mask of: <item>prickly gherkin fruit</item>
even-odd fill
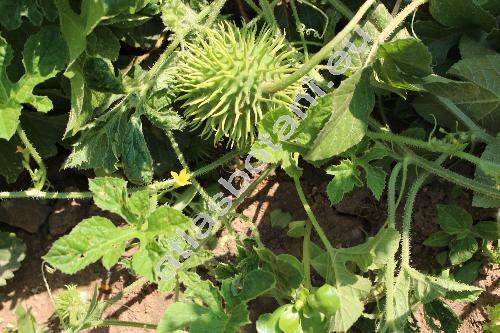
[[[267,112],[281,106],[289,107],[302,87],[300,83],[293,84],[281,91],[270,94],[264,92],[261,87],[264,82],[276,81],[295,71],[298,65],[297,52],[288,45],[282,32],[266,27],[259,30],[254,26],[244,26],[240,28],[232,23],[224,22],[215,27],[203,30],[196,38],[185,45],[178,70],[178,87],[181,93],[178,99],[183,102],[185,115],[193,129],[200,128],[202,138],[213,138],[215,144],[225,138],[229,146],[248,147],[255,139],[256,126]]]

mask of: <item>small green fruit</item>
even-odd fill
[[[340,299],[336,290],[334,287],[328,284],[326,284],[321,287],[314,293],[308,297],[308,303],[311,307],[320,312],[326,315],[331,316],[337,312],[340,307]]]

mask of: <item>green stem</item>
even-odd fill
[[[396,207],[398,207],[404,195],[406,184],[408,172],[409,158],[405,156],[403,159],[403,174],[402,178],[401,189],[396,203]]]
[[[276,166],[271,166],[264,170],[259,176],[259,177],[254,180],[242,194],[233,201],[232,208],[235,211],[242,202],[246,199],[247,195],[254,191],[258,184],[260,184],[271,172],[275,170]]]
[[[496,199],[500,199],[500,190],[476,181],[465,177],[446,169],[435,163],[424,159],[416,155],[412,154],[410,157],[410,162],[420,167],[429,172],[458,185],[473,191],[490,197]]]
[[[191,178],[195,178],[203,175],[226,163],[230,161],[241,154],[243,154],[247,151],[233,150],[226,154],[221,157],[215,161],[196,170],[191,174]],[[172,186],[174,182],[173,179],[169,179],[162,181],[154,183],[148,186],[155,190],[161,190]]]
[[[391,253],[387,262],[385,276],[386,284],[386,318],[388,323],[393,322],[395,318],[394,303],[394,277],[396,265],[395,256],[397,249]],[[400,161],[392,170],[388,186],[388,228],[395,230],[396,224],[396,213],[397,205],[395,196],[397,181],[397,179],[401,171],[402,164]]]
[[[258,14],[262,13],[261,9],[252,1],[254,0],[245,0],[245,1],[248,5],[250,7]]]
[[[176,155],[183,168],[190,174],[190,170],[185,158],[178,144],[171,131],[166,131],[166,134],[171,143],[171,144]],[[209,203],[211,199],[207,192],[206,192],[200,184],[195,178],[190,179],[193,185],[206,203]]]
[[[309,61],[303,64],[298,70],[291,74],[286,76],[282,80],[275,82],[270,82],[262,84],[262,92],[269,94],[279,91],[289,86],[299,80],[306,75],[317,65],[322,61],[330,56],[334,48],[339,44],[344,41],[347,36],[352,32],[360,21],[376,0],[367,0],[360,8],[349,23],[329,42],[318,52],[311,57]]]
[[[115,326],[128,327],[133,327],[145,329],[155,330],[157,329],[157,325],[153,324],[136,322],[126,321],[114,320],[110,319],[112,320],[104,320],[100,322],[98,326],[101,327]]]
[[[33,178],[34,185],[37,190],[43,189],[46,179],[47,171],[44,163],[41,157],[29,140],[21,126],[17,126],[17,133],[23,144],[28,149],[30,154],[38,165],[39,169],[38,168],[39,173],[36,175],[40,178]]]
[[[35,199],[39,199],[43,200],[46,199],[91,199],[94,195],[90,192],[45,192],[35,189],[31,189],[26,191],[4,192],[0,192],[0,199],[20,199],[24,198]]]
[[[269,0],[259,0],[260,5],[263,10],[263,14],[266,21],[269,26],[273,27],[277,27],[278,25],[272,8],[268,1]]]
[[[304,269],[305,281],[305,286],[308,290],[312,288],[311,278],[310,267],[310,242],[312,226],[310,222],[306,220],[306,224],[305,226],[306,228],[303,243],[303,256],[302,260]]]
[[[301,26],[301,22],[297,11],[296,4],[295,0],[290,0],[290,4],[292,9],[292,13],[296,24],[296,28],[301,40],[302,46],[304,50],[305,60],[307,61],[309,60],[309,56],[308,52],[307,45],[304,35],[304,32]]]
[[[392,16],[396,16],[399,11],[400,8],[402,3],[402,0],[397,0],[395,6],[393,8],[392,13],[391,11]]]
[[[380,34],[373,46],[365,63],[365,67],[371,65],[375,60],[377,51],[379,46],[387,40],[393,33],[404,21],[407,17],[411,14],[420,6],[424,4],[430,0],[414,0],[406,7],[394,18]]]
[[[450,100],[446,98],[441,97],[437,97],[440,103],[444,105],[448,111],[449,111],[456,117],[466,126],[472,131],[474,135],[482,141],[486,143],[493,142],[494,138],[482,129],[469,117],[461,110]]]
[[[345,17],[349,19],[351,19],[354,17],[354,13],[342,2],[339,0],[327,0],[335,9]]]
[[[300,200],[309,219],[320,238],[323,244],[330,255],[333,253],[334,249],[331,244],[326,235],[321,227],[318,222],[307,201],[307,199],[304,193],[298,177],[294,177],[293,180]]]
[[[6,192],[0,192],[0,199],[16,199],[20,198],[43,199],[90,199],[94,196],[92,192],[45,192],[35,189],[31,189],[26,191]],[[244,152],[235,150],[224,155],[217,160],[193,172],[191,176],[194,178],[205,174],[222,165]],[[156,192],[170,187],[176,182],[172,179],[168,179],[163,181],[155,182],[145,187],[131,188],[130,191],[133,192],[149,188]]]
[[[175,38],[153,66],[146,77],[144,82],[147,82],[147,87],[148,89],[153,86],[156,79],[169,58],[174,51],[180,44],[184,39],[194,28],[198,24],[206,17],[209,16],[208,21],[213,21],[220,11],[225,3],[226,0],[217,0],[210,6],[208,6],[204,9],[185,27],[176,34]]]
[[[442,142],[431,143],[420,140],[398,135],[388,132],[379,132],[377,133],[368,131],[366,135],[371,138],[393,142],[424,149],[435,152],[443,153],[447,153],[470,162],[478,166],[489,164],[491,168],[500,168],[500,165],[495,164],[495,163],[483,160],[473,155],[457,149],[456,145],[449,144]]]
[[[396,212],[397,206],[395,196],[396,189],[397,179],[402,168],[402,164],[400,161],[392,170],[388,185],[388,227],[395,229],[396,227]]]
[[[402,247],[402,267],[409,267],[410,255],[410,232],[413,209],[417,194],[427,178],[432,172],[426,172],[418,177],[410,188],[406,202],[403,216],[402,239],[401,245]],[[436,161],[431,163],[439,167],[445,161],[448,156],[446,154],[442,154]]]

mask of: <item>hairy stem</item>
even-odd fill
[[[302,260],[304,269],[305,281],[305,286],[308,290],[312,288],[310,268],[310,243],[312,224],[308,221],[306,221],[306,225],[305,226],[306,228],[303,243],[303,256]]]
[[[420,6],[428,2],[430,0],[414,0],[397,15],[387,26],[381,33],[373,45],[368,57],[365,63],[365,67],[371,65],[375,60],[377,51],[379,46],[387,40],[394,32],[404,21],[407,17],[411,14]]]
[[[104,320],[100,322],[98,326],[101,327],[117,326],[126,327],[133,327],[145,329],[155,330],[157,329],[157,325],[153,324],[137,322],[125,321],[115,320],[109,319],[111,320]]]
[[[259,3],[263,11],[263,14],[266,21],[269,26],[273,27],[277,27],[278,25],[276,21],[276,19],[274,15],[273,9],[269,3],[268,0],[259,0]]]
[[[171,144],[176,155],[183,168],[190,174],[190,170],[185,158],[178,144],[171,131],[166,131],[166,134],[171,143]],[[200,194],[205,202],[209,203],[211,199],[209,195],[195,178],[191,178],[191,181],[193,185]]]
[[[323,230],[319,224],[307,201],[307,199],[304,193],[298,177],[294,177],[293,179],[299,198],[310,221],[316,232],[319,236],[323,244],[331,256],[334,250],[331,244]]]
[[[92,192],[45,192],[35,189],[25,190],[27,191],[5,192],[0,192],[0,199],[16,199],[21,198],[40,199],[44,200],[45,199],[90,199],[94,196]],[[224,155],[217,160],[193,172],[190,177],[194,178],[207,173],[231,160],[243,152],[242,151],[234,150]],[[144,187],[131,188],[129,192],[133,192],[149,188],[156,192],[170,187],[176,182],[171,178],[166,180],[155,182]]]
[[[460,175],[444,168],[437,164],[433,162],[431,162],[416,155],[412,154],[410,157],[410,162],[424,169],[425,170],[453,183],[473,191],[496,199],[500,199],[500,190],[482,183],[476,181]]]
[[[402,239],[401,245],[402,247],[402,267],[409,267],[410,253],[410,232],[412,216],[414,205],[415,200],[418,193],[421,187],[431,172],[425,172],[418,177],[410,188],[406,202],[403,216]],[[436,161],[431,163],[439,167],[445,161],[448,156],[446,154],[442,154]]]
[[[38,167],[39,174],[37,176],[40,178],[33,178],[34,185],[37,190],[42,190],[45,184],[47,172],[45,165],[41,157],[33,145],[32,145],[21,126],[17,126],[17,133],[23,144],[28,149],[30,154],[33,158],[33,160],[37,163]]]
[[[301,40],[302,46],[304,50],[305,60],[308,61],[309,57],[307,45],[304,34],[304,32],[301,26],[301,22],[297,11],[296,4],[295,0],[290,0],[290,4],[292,9],[292,13],[296,24],[296,29],[299,34]]]
[[[388,323],[393,322],[395,318],[394,303],[394,275],[396,266],[395,253],[395,252],[390,254],[386,267],[385,277],[386,283],[386,317]],[[397,180],[403,164],[399,163],[392,170],[388,186],[388,227],[395,230],[396,222],[396,212],[397,206],[395,196]]]
[[[315,54],[295,72],[286,76],[281,81],[264,83],[262,87],[263,93],[271,94],[281,90],[289,86],[299,80],[306,75],[317,65],[322,61],[329,57],[334,48],[344,40],[355,28],[360,21],[376,0],[367,0],[360,8],[349,23],[329,42],[318,52]]]
[[[396,225],[396,212],[397,206],[395,197],[397,180],[398,177],[402,168],[402,164],[400,161],[393,169],[391,173],[388,185],[388,227],[395,229]]]
[[[446,98],[441,97],[437,97],[440,103],[444,105],[448,111],[449,111],[456,117],[466,126],[470,129],[477,138],[486,143],[492,142],[495,139],[481,128],[469,117],[462,111],[450,100]]]
[[[171,55],[184,39],[194,28],[198,24],[206,17],[208,16],[207,22],[212,22],[216,18],[226,1],[227,0],[217,0],[210,6],[208,6],[204,9],[188,24],[176,34],[175,38],[153,66],[144,81],[147,82],[147,86],[148,88],[153,86],[156,79]]]
[[[354,17],[354,13],[342,2],[339,0],[327,0],[327,2],[331,5],[340,13],[345,17],[349,19],[351,19]]]
[[[389,132],[379,132],[377,133],[368,131],[366,135],[371,138],[393,142],[415,147],[425,149],[430,151],[449,154],[465,160],[470,162],[478,166],[482,165],[487,164],[494,168],[500,168],[500,165],[487,161],[481,159],[473,155],[457,149],[456,145],[449,144],[442,142],[432,143],[399,135],[393,134]]]

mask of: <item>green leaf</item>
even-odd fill
[[[494,241],[500,239],[500,223],[496,221],[482,221],[473,226],[473,232],[474,232],[482,238],[486,240],[490,240]]]
[[[488,161],[499,164],[500,162],[500,135],[492,142],[487,145],[481,157],[482,160]],[[500,200],[498,199],[491,198],[487,196],[475,193],[474,194],[472,204],[477,207],[489,208],[493,208],[500,207]],[[475,175],[474,180],[494,187],[498,185],[496,180],[491,177],[484,172],[481,168],[477,167],[475,171]]]
[[[349,160],[342,160],[340,164],[338,165],[331,166],[326,170],[327,174],[334,175],[334,177],[327,186],[327,194],[330,201],[332,205],[338,203],[342,200],[344,195],[352,191],[355,187],[359,187],[363,185],[361,178],[360,172],[357,170],[357,166]]]
[[[191,225],[191,219],[187,217],[181,212],[171,207],[167,206],[160,206],[150,214],[147,220],[148,223],[146,232],[150,238],[154,237],[161,234],[174,234],[177,229],[183,230],[187,230]]]
[[[100,92],[109,93],[120,94],[124,93],[124,89],[121,76],[115,76],[113,64],[108,59],[96,57],[86,57],[83,67],[83,73],[85,81],[89,88]]]
[[[128,228],[118,228],[108,219],[101,217],[94,217],[84,220],[75,227],[69,234],[58,239],[52,246],[49,251],[43,258],[52,266],[67,274],[73,274],[102,258],[104,266],[108,269],[116,263],[125,249],[125,246],[128,241],[136,236],[136,230]]]
[[[67,121],[67,115],[50,116],[35,112],[23,112],[20,118],[22,127],[30,141],[40,155],[44,158],[51,157],[57,155],[58,150],[56,144],[61,143],[64,131]]]
[[[300,238],[305,236],[306,232],[306,222],[304,221],[293,221],[289,223],[288,227],[287,236],[293,238]]]
[[[107,112],[92,123],[87,130],[83,133],[78,141],[74,144],[72,152],[63,165],[64,168],[97,169],[101,169],[106,173],[110,174],[117,170],[117,164],[121,153],[121,149],[126,130],[128,118],[128,112],[122,108],[118,108]]]
[[[466,264],[459,269],[454,275],[454,279],[459,282],[467,284],[472,284],[478,278],[480,269],[481,269],[482,263],[479,261],[473,261]]]
[[[69,0],[54,0],[58,10],[59,14],[61,29],[68,47],[70,56],[70,64],[74,62],[86,48],[86,41],[87,37],[97,25],[106,15],[113,12],[113,8],[109,5],[112,3],[108,0],[82,0],[80,8],[80,13],[75,12],[72,7]]]
[[[482,8],[479,5],[476,1],[464,0],[430,0],[430,12],[434,19],[445,26],[452,27],[475,28],[479,27],[486,31],[490,31],[495,25],[495,19],[492,15]]]
[[[446,61],[449,50],[458,42],[462,32],[456,28],[448,28],[443,26],[432,20],[426,21],[416,21],[413,26],[417,36],[423,41],[432,55],[434,65],[440,66]]]
[[[443,252],[438,253],[435,258],[436,260],[441,266],[445,266],[447,262],[448,257],[448,253],[447,251],[443,251]]]
[[[292,220],[292,215],[288,212],[284,212],[280,209],[276,209],[271,212],[270,217],[271,224],[273,227],[283,229],[287,227],[288,225]]]
[[[473,286],[457,282],[452,280],[439,277],[435,277],[424,274],[417,271],[412,268],[405,268],[410,277],[414,295],[417,300],[421,301],[425,304],[441,296],[451,300],[464,301],[470,301],[476,299],[483,290],[483,289]]]
[[[472,257],[478,249],[478,245],[476,240],[472,237],[467,236],[467,237],[460,239],[452,240],[450,243],[450,252],[449,254],[452,265],[457,265],[462,263],[472,258]]]
[[[36,320],[29,309],[27,312],[21,305],[18,305],[15,310],[15,312],[17,319],[17,328],[16,333],[48,333],[49,331],[44,327],[39,326],[36,322]]]
[[[435,76],[428,76],[423,86],[431,94],[449,99],[466,114],[481,125],[487,130],[493,133],[498,133],[498,124],[497,120],[500,119],[500,95],[476,84],[472,82],[455,81]],[[426,101],[434,110],[427,111],[422,108],[430,108],[426,104],[419,108],[418,103],[414,102],[418,112],[424,116],[432,114],[442,126],[455,129],[457,125],[458,120],[452,116],[449,115],[449,111],[442,105],[434,101]],[[433,123],[432,116],[427,116]]]
[[[95,204],[100,208],[119,215],[125,219],[128,220],[130,216],[125,210],[127,199],[127,182],[123,179],[112,177],[97,177],[99,178],[89,179],[89,188],[92,193]]]
[[[234,294],[230,286],[230,280],[224,280],[222,283],[221,292],[225,299],[229,308],[236,306],[242,303],[245,303],[267,292],[273,288],[276,282],[272,273],[259,269],[251,271],[245,275],[241,289],[237,294]]]
[[[179,130],[185,127],[185,122],[178,114],[178,113],[172,110],[163,110],[161,111],[154,109],[148,107],[145,114],[148,119],[157,127],[162,129],[166,131],[175,130]]]
[[[60,31],[54,26],[45,26],[36,33],[30,36],[24,45],[23,56],[24,73],[17,83],[12,83],[6,74],[6,70],[10,63],[13,55],[11,47],[7,44],[6,40],[0,37],[0,138],[9,140],[15,132],[19,122],[19,117],[21,113],[22,104],[30,104],[41,112],[49,112],[52,108],[52,102],[46,96],[38,96],[33,94],[33,88],[37,85],[53,77],[61,70],[65,67],[67,56],[67,49],[62,38]]]
[[[439,225],[441,226],[442,230],[451,235],[458,235],[463,233],[469,231],[473,223],[472,216],[466,211],[462,208],[458,206],[454,205],[437,205],[438,221]]]
[[[115,62],[118,58],[120,49],[120,43],[118,39],[114,34],[111,29],[105,26],[97,26],[87,38],[87,50],[90,55],[94,57],[100,57],[108,59]]]
[[[443,247],[448,246],[449,242],[453,239],[452,236],[447,233],[443,231],[438,231],[438,232],[431,234],[423,243],[423,245],[431,247]]]
[[[405,76],[424,77],[432,73],[431,62],[432,62],[431,55],[426,46],[420,41],[414,38],[408,38],[406,39],[400,39],[382,44],[377,51],[377,58],[381,60],[384,65],[388,64],[395,65],[399,72]]]
[[[450,74],[455,75],[465,80],[473,82],[479,86],[489,90],[489,91],[493,92],[498,96],[500,96],[500,80],[497,74],[500,67],[500,57],[499,53],[494,55],[487,55],[464,59],[454,64],[448,72]]]
[[[198,319],[203,315],[209,313],[209,309],[199,305],[191,303],[178,303],[180,302],[169,305],[162,317],[158,325],[156,332],[159,333],[167,333],[172,332],[183,329],[189,325],[192,322]]]
[[[125,174],[130,181],[136,184],[142,184],[151,182],[153,175],[153,161],[145,140],[142,130],[142,124],[140,118],[137,116],[132,116],[127,126],[126,131],[122,145],[122,150],[124,169]]]
[[[398,329],[403,330],[407,325],[407,319],[410,314],[410,310],[413,305],[420,303],[427,304],[440,297],[443,297],[450,300],[454,300],[466,302],[472,302],[480,295],[483,289],[465,284],[460,283],[450,279],[432,276],[421,273],[410,267],[403,267],[396,281],[395,296],[394,300],[396,317],[397,318],[396,325]]]
[[[36,26],[40,26],[43,20],[44,15],[43,10],[43,5],[39,1],[33,0],[2,0],[0,3],[0,24],[8,30],[13,30],[19,28],[21,25],[23,17],[27,17],[32,24]]]
[[[393,229],[381,229],[375,236],[364,243],[350,248],[340,249],[335,249],[333,255],[335,261],[331,265],[327,253],[323,253],[311,260],[311,264],[319,274],[326,278],[328,269],[332,269],[332,271],[335,281],[333,285],[337,289],[341,302],[341,307],[336,313],[330,325],[330,330],[337,332],[343,332],[348,330],[357,320],[361,316],[364,309],[363,299],[367,296],[371,288],[371,283],[369,279],[352,273],[346,266],[348,262],[355,263],[361,271],[365,272],[371,269],[383,268],[394,252],[395,254],[399,241],[399,233]]]
[[[480,58],[486,55],[497,55],[497,53],[486,45],[482,43],[477,41],[466,35],[464,35],[460,40],[459,48],[462,59],[471,58]],[[455,65],[459,64],[460,62],[456,64]]]
[[[457,316],[447,304],[441,301],[437,300],[432,300],[434,301],[424,304],[424,311],[426,322],[437,331],[447,333],[454,333],[458,332],[461,322]],[[437,328],[436,321],[441,325]]]
[[[242,327],[249,323],[249,313],[245,302],[229,306],[225,311],[222,307],[223,301],[218,289],[214,287],[210,281],[203,280],[195,273],[191,273],[181,272],[180,277],[182,281],[186,286],[185,298],[198,304],[193,304],[186,301],[182,303],[176,303],[168,307],[157,328],[157,332],[173,332],[177,330],[189,328],[189,332],[194,333],[214,332],[229,333],[235,333],[240,331]],[[247,283],[245,288],[249,288],[255,287],[255,283]],[[245,293],[249,296],[254,293],[247,289]],[[252,282],[260,283],[255,281],[256,277],[251,277]],[[198,306],[202,302],[208,306]]]
[[[386,180],[387,174],[382,167],[373,166],[366,162],[360,160],[360,164],[364,169],[366,173],[366,180],[368,188],[371,190],[374,196],[378,200],[380,200],[383,193],[386,185]]]
[[[17,146],[21,144],[19,140],[15,137],[9,141],[3,140],[5,139],[0,139],[0,175],[4,176],[8,184],[16,181],[19,175],[24,169],[22,163],[23,159],[22,154],[17,153]]]
[[[263,268],[270,272],[272,272],[276,281],[276,288],[289,291],[298,287],[303,282],[304,274],[302,265],[296,257],[286,254],[277,255],[266,249],[257,249],[255,250],[259,257],[265,264]]]
[[[329,119],[324,126],[315,139],[312,147],[304,157],[307,161],[318,161],[327,159],[343,152],[360,142],[364,136],[367,126],[368,117],[372,110],[374,105],[374,94],[369,83],[369,77],[372,70],[363,70],[342,81],[341,85],[333,93],[326,95],[322,98],[330,99],[330,103],[326,103],[332,112]]]
[[[4,286],[8,283],[5,281],[14,277],[14,272],[20,268],[22,262],[25,258],[26,246],[23,241],[16,237],[14,233],[0,232],[0,286]]]

